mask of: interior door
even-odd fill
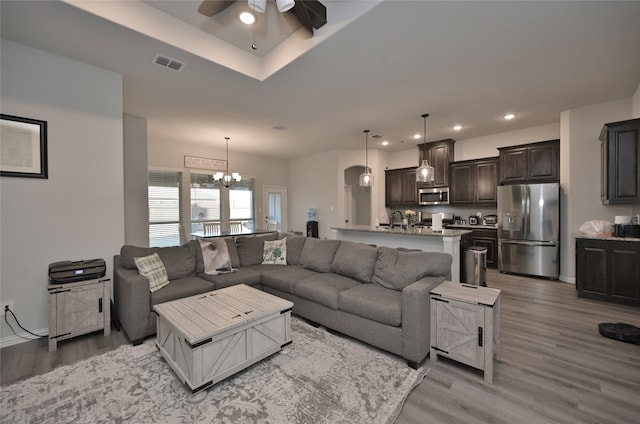
[[[267,229],[269,228],[269,222],[277,222],[277,230],[280,232],[287,228],[287,218],[286,214],[287,206],[287,192],[286,187],[274,186],[265,186],[263,189],[263,209],[264,221],[261,223],[260,228]]]

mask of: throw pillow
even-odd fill
[[[232,265],[227,243],[224,239],[202,240],[201,238],[199,241],[203,257],[204,273],[208,275],[216,275],[225,272],[231,271]]]
[[[287,260],[286,256],[287,250],[286,238],[282,239],[273,241],[265,241],[264,243],[263,260],[262,264],[287,265]]]
[[[144,257],[133,257],[134,261],[138,269],[139,273],[149,280],[150,292],[152,293],[169,284],[167,272],[165,267],[157,252]]]

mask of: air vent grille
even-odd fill
[[[174,70],[179,71],[184,67],[184,63],[163,55],[157,54],[153,62],[158,65]]]

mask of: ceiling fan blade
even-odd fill
[[[299,0],[307,10],[312,24],[313,28],[318,29],[327,23],[326,8],[320,1],[316,0]]]
[[[204,0],[200,5],[197,10],[199,13],[209,17],[214,16],[233,4],[237,0]]]

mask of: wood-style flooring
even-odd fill
[[[493,384],[485,384],[481,371],[441,358],[435,363],[427,359],[424,364],[431,369],[424,381],[412,391],[395,424],[476,423],[534,424],[551,423],[640,423],[640,346],[605,338],[599,335],[597,325],[601,322],[621,322],[640,326],[640,309],[578,298],[574,286],[566,283],[504,274],[489,269],[488,286],[502,290],[501,348],[502,358],[495,365]],[[108,351],[128,342],[122,332],[112,331],[110,336],[104,338],[100,332],[59,343],[57,351],[49,354],[45,338],[0,349],[0,383],[4,386],[33,375],[44,373],[56,367]]]

